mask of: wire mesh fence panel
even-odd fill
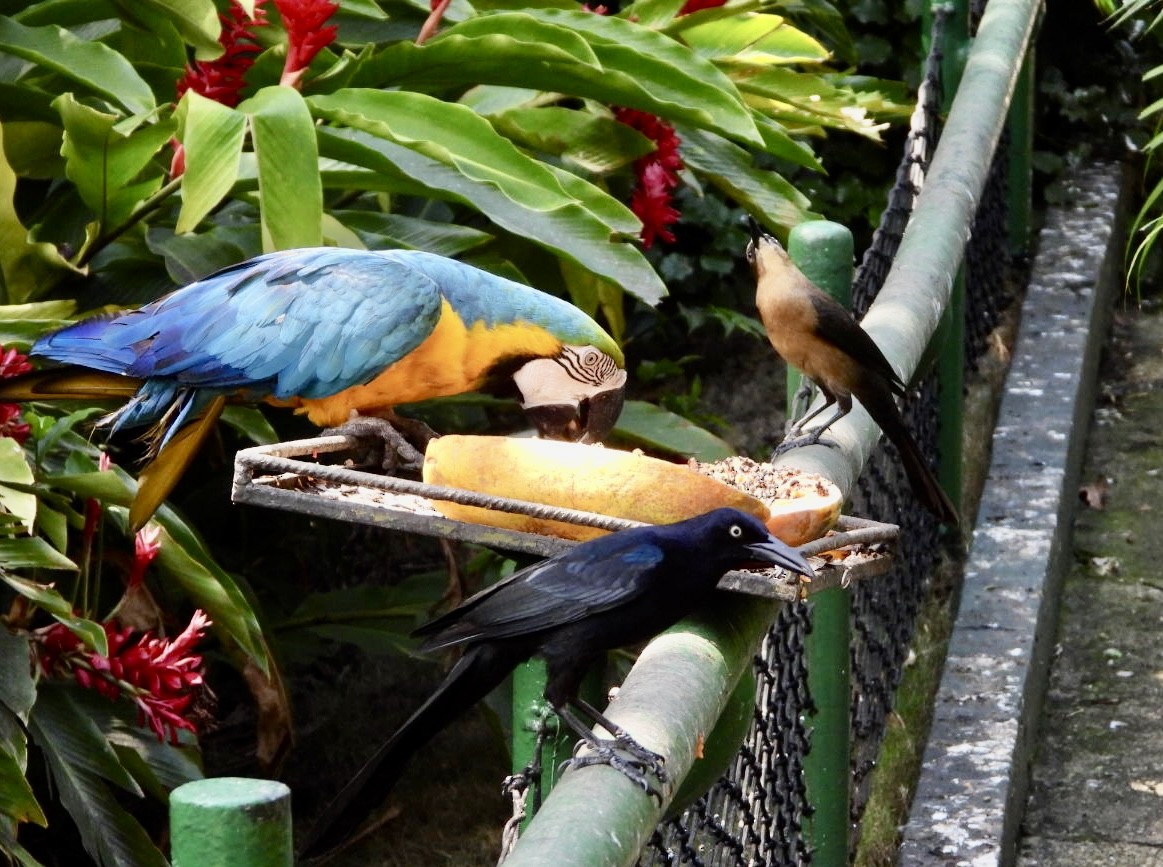
[[[804,826],[810,809],[802,770],[811,739],[804,719],[813,712],[803,646],[811,625],[810,603],[785,605],[756,656],[757,691],[754,723],[728,774],[680,816],[659,826],[639,862],[642,867],[657,865],[806,865],[812,861]],[[851,597],[851,846],[855,846],[888,716],[906,663],[919,612],[932,588],[930,577],[939,548],[938,523],[916,500],[891,445],[882,443],[866,465],[850,500],[853,513],[901,525],[894,570],[875,580],[857,583]],[[941,113],[940,65],[945,16],[939,12],[933,21],[932,46],[896,179],[869,250],[864,254],[853,285],[853,308],[858,317],[868,310],[889,271],[939,137]],[[1009,243],[1007,233],[1006,161],[1004,143],[997,153],[966,252],[966,368],[972,370],[1011,295]],[[917,385],[904,412],[912,432],[925,454],[935,455],[938,429],[938,384],[931,375]]]

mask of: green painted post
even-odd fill
[[[806,792],[813,811],[806,821],[806,831],[813,848],[813,863],[822,867],[842,867],[848,863],[849,844],[850,716],[850,596],[846,588],[833,588],[812,594],[812,628],[806,643],[809,690],[817,710],[807,721],[811,730],[811,749],[805,759]],[[853,274],[854,244],[851,232],[844,226],[830,221],[812,221],[795,226],[789,235],[788,253],[807,277],[847,307],[850,303]]]
[[[1008,118],[1009,142],[1008,184],[1009,190],[1008,219],[1011,253],[1023,254],[1029,251],[1032,231],[1032,179],[1035,84],[1034,76],[1035,48],[1031,46],[1023,63],[1011,104]]]
[[[173,791],[170,800],[173,867],[291,867],[293,860],[290,789],[282,783],[266,780],[226,777],[200,780],[184,784]]]
[[[543,696],[546,680],[546,665],[541,659],[530,659],[516,668],[512,676],[513,695],[512,744],[512,770],[514,774],[522,772],[535,757],[538,732],[544,723],[552,728],[558,726],[557,718]],[[570,756],[574,740],[571,735],[559,732],[546,738],[542,746],[541,791],[546,795],[556,783],[561,762]],[[534,805],[531,801],[527,804],[527,821],[532,817]]]
[[[931,346],[937,348],[937,374],[940,385],[938,400],[938,453],[940,458],[937,475],[954,505],[962,502],[962,460],[965,310],[966,306],[964,273],[960,269],[951,286],[950,297]],[[939,8],[947,12],[941,73],[942,79],[942,111],[949,112],[962,76],[972,42],[969,35],[969,0],[957,0],[951,3],[942,0],[926,7],[924,45],[927,54],[929,47],[932,17]]]

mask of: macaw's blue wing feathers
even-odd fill
[[[37,341],[34,355],[148,380],[164,378],[179,386],[209,389],[259,391],[284,400],[296,397],[319,398],[367,381],[419,345],[431,332],[440,315],[441,291],[431,279],[400,262],[380,255],[352,256],[352,251],[323,249],[272,254],[220,272],[138,310],[86,320]]]
[[[395,405],[477,390],[496,377],[511,376],[522,394],[522,405],[544,433],[564,438],[600,439],[613,425],[625,385],[624,360],[616,344],[592,319],[567,302],[452,259],[415,251],[372,252],[335,248],[313,248],[276,252],[225,269],[136,310],[91,318],[39,339],[30,354],[128,379],[111,392],[130,401],[104,422],[111,430],[152,424],[154,447],[164,451],[184,427],[203,419],[219,399],[270,402],[292,406],[320,426],[337,426],[357,414],[387,416]],[[43,380],[35,399],[83,395],[75,384],[53,396]],[[84,387],[100,385],[91,371]],[[174,480],[176,472],[158,474]]]

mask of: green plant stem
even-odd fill
[[[83,267],[91,261],[95,255],[151,213],[159,209],[166,199],[180,189],[182,184],[182,176],[170,180],[157,191],[139,204],[124,222],[99,236],[92,244],[85,248],[74,263],[78,267]]]

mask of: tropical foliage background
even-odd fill
[[[566,0],[342,0],[144,0],[0,2],[0,377],[20,374],[31,340],[77,316],[144,301],[262,251],[314,245],[422,249],[463,259],[570,298],[630,345],[648,346],[652,332],[680,360],[679,336],[701,327],[754,330],[729,282],[745,210],[778,234],[810,215],[808,198],[789,179],[823,171],[812,143],[830,131],[876,140],[902,91],[849,69],[854,43],[828,0],[639,0],[620,9],[588,8]],[[108,407],[4,405],[0,407],[0,599],[0,850],[23,865],[40,863],[74,837],[101,864],[164,864],[164,801],[170,788],[202,774],[197,731],[214,714],[202,656],[234,669],[255,706],[257,757],[273,773],[290,745],[292,726],[282,662],[289,637],[299,657],[329,640],[400,650],[409,624],[440,596],[444,575],[422,572],[395,586],[302,593],[294,601],[202,538],[198,527],[225,503],[165,507],[136,538],[125,531],[138,445],[94,441],[89,427]],[[295,423],[233,407],[225,445],[274,441]],[[663,438],[668,416],[638,405],[627,421]],[[77,835],[37,835],[37,827],[74,827]],[[669,285],[681,290],[656,313]]]

